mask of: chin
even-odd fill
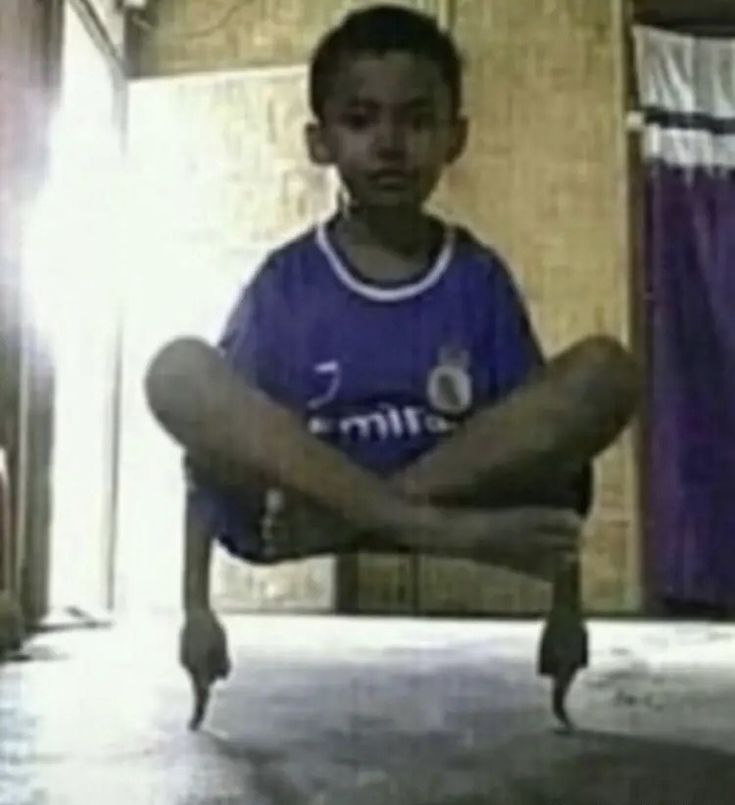
[[[353,209],[360,211],[401,215],[415,215],[423,210],[425,201],[416,195],[388,194],[374,194],[370,193],[352,202]]]

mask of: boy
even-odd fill
[[[396,7],[379,6],[353,13],[322,40],[310,64],[310,101],[314,119],[305,132],[312,161],[337,168],[345,202],[330,220],[273,252],[236,305],[217,351],[189,338],[170,344],[153,360],[147,380],[147,397],[158,420],[187,452],[190,483],[187,499],[182,660],[194,683],[198,706],[191,726],[201,721],[210,684],[230,670],[224,634],[209,605],[208,572],[213,538],[246,561],[267,562],[345,551],[415,551],[498,563],[554,581],[554,606],[542,640],[540,672],[554,677],[555,711],[564,720],[563,698],[573,676],[587,661],[586,633],[577,608],[579,519],[589,507],[589,461],[619,434],[634,408],[634,371],[628,355],[613,341],[599,336],[576,345],[544,367],[527,315],[508,272],[496,254],[467,232],[427,215],[423,207],[445,168],[462,154],[468,131],[462,111],[461,64],[453,43],[428,16]]]

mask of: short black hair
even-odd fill
[[[396,5],[382,4],[350,13],[339,25],[331,30],[321,39],[312,56],[309,73],[309,101],[312,112],[318,120],[323,116],[324,106],[331,88],[331,83],[340,66],[340,61],[346,56],[368,53],[381,55],[393,51],[405,52],[428,59],[437,65],[449,90],[453,114],[457,114],[462,106],[462,62],[461,57],[451,37],[440,29],[436,21],[429,15]]]

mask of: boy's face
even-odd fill
[[[445,167],[461,154],[466,138],[466,120],[453,114],[449,90],[437,66],[431,61],[403,52],[389,52],[385,54],[362,54],[342,61],[338,75],[334,77],[324,108],[322,120],[307,127],[307,139],[312,159],[319,164],[334,165],[351,197],[358,205],[374,209],[413,210],[420,208],[434,189]]]

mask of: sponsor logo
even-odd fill
[[[376,409],[360,413],[354,413],[337,417],[313,416],[308,420],[308,429],[313,435],[345,442],[363,442],[372,441],[383,442],[396,439],[410,439],[428,435],[443,435],[455,429],[456,423],[422,406],[417,405],[397,406],[389,404],[381,404]]]
[[[308,410],[315,410],[329,403],[335,398],[340,387],[341,379],[341,371],[339,363],[335,360],[320,363],[314,366],[314,373],[323,379],[324,392],[308,400],[307,404]]]

